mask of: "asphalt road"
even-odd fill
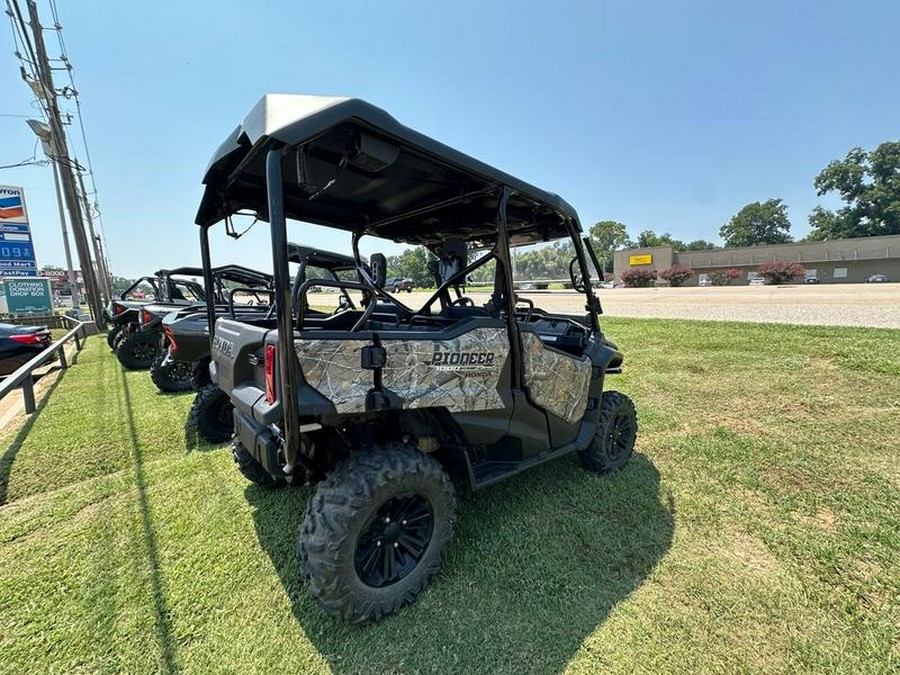
[[[862,326],[900,329],[900,283],[876,284],[756,286],[692,288],[600,289],[599,294],[606,315],[620,317],[719,320],[820,325]],[[583,296],[571,291],[526,291],[519,294],[532,299],[537,307],[565,313],[582,313],[584,305]],[[417,309],[428,299],[429,293],[421,291],[396,295],[402,303]],[[336,306],[336,294],[323,293],[310,295],[310,304]],[[478,305],[487,302],[488,294],[484,292],[472,292],[468,294]]]

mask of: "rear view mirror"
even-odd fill
[[[370,262],[372,277],[374,285],[379,288],[383,288],[386,280],[386,266],[387,268],[386,257],[381,253],[375,253],[370,257]]]
[[[569,270],[570,280],[574,289],[580,292],[585,292],[585,287],[584,282],[580,267],[578,264],[578,257],[573,257],[569,265]]]

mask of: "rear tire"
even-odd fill
[[[232,453],[239,470],[244,477],[251,482],[269,489],[275,489],[283,487],[287,484],[286,480],[282,478],[277,478],[268,473],[262,465],[251,455],[237,438],[234,438],[232,444]]]
[[[193,362],[192,367],[192,386],[195,391],[199,391],[207,385],[211,383],[211,377],[209,372],[210,358],[204,357]]]
[[[107,334],[106,340],[108,345],[111,350],[115,350],[117,341],[120,334],[124,327],[123,325],[117,325],[112,328]]]
[[[607,391],[602,394],[602,398],[597,432],[587,449],[578,452],[584,469],[603,474],[613,472],[623,467],[632,455],[638,431],[638,425],[635,407],[629,397],[617,391]]]
[[[298,537],[298,550],[303,576],[313,597],[326,612],[350,623],[364,623],[381,619],[413,601],[440,570],[442,559],[452,539],[456,505],[455,493],[450,479],[435,459],[409,446],[394,443],[355,452],[337,464],[309,501]]]
[[[159,335],[139,331],[128,335],[118,344],[116,351],[117,358],[126,369],[133,370],[143,370],[148,369],[159,355],[161,350],[159,342]]]
[[[199,390],[192,405],[188,419],[189,428],[195,429],[200,437],[212,444],[218,444],[223,443],[231,439],[234,433],[233,412],[233,405],[228,395],[214,384],[210,383]]]
[[[167,393],[183,392],[191,389],[191,364],[183,361],[171,361],[163,365],[167,353],[163,353],[156,358],[150,368],[151,379],[160,391]]]

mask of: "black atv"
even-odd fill
[[[144,329],[160,312],[167,313],[171,311],[201,309],[205,307],[205,291],[202,285],[195,281],[190,277],[202,277],[202,269],[193,267],[181,267],[169,270],[160,270],[158,274],[161,280],[159,298],[151,302],[131,309],[130,314],[119,335],[113,342],[116,355],[120,363],[128,370],[142,370],[150,368],[159,357],[162,351],[159,335]]]
[[[187,305],[187,299],[178,301],[178,298],[196,297],[197,292],[202,292],[200,285],[194,282],[180,281],[168,278],[169,270],[159,270],[152,276],[145,276],[137,280],[116,298],[111,299],[103,311],[105,321],[110,325],[106,338],[109,348],[116,351],[121,342],[130,334],[138,330],[140,323],[140,309],[150,304],[164,302],[179,302]]]
[[[163,318],[163,327],[168,343],[167,359],[170,363],[191,364],[191,384],[197,393],[188,420],[188,428],[195,431],[207,442],[220,443],[230,440],[233,434],[233,406],[229,397],[212,382],[209,374],[210,354],[209,325],[205,311],[201,313],[173,313]],[[348,274],[356,275],[356,261],[351,257],[312,248],[289,244],[289,262],[298,264],[293,283],[294,292],[298,293],[301,284],[309,279],[336,280]],[[261,319],[260,312],[267,313],[271,311],[268,305],[249,306],[235,303],[235,295],[250,289],[232,289],[225,308],[217,307],[216,317],[228,317],[234,320]],[[346,290],[340,290],[338,308],[355,308],[354,302]],[[307,308],[309,312],[321,313],[316,310]]]
[[[637,435],[636,410],[626,395],[604,389],[607,374],[620,372],[623,355],[601,330],[591,276],[601,269],[568,202],[409,129],[378,108],[356,99],[278,95],[264,97],[214,155],[204,179],[206,190],[197,214],[204,260],[209,260],[208,228],[243,211],[270,222],[276,302],[273,316],[260,319],[219,318],[214,327],[211,376],[234,404],[234,459],[246,478],[265,487],[309,483],[318,485],[306,508],[297,545],[300,570],[311,594],[326,611],[349,622],[376,621],[415,599],[437,573],[453,535],[457,485],[477,489],[567,454],[576,452],[587,470],[603,473],[621,469],[631,456]],[[571,245],[570,281],[585,301],[585,315],[551,314],[515,292],[511,247],[559,240]],[[295,235],[308,231],[302,223],[323,225],[349,233],[359,280],[306,281],[292,294],[286,219],[296,220]],[[369,271],[361,262],[360,239],[380,238],[424,247],[436,257],[432,270],[439,287],[421,308],[410,308],[385,290],[385,256],[373,254]],[[324,316],[307,311],[306,298],[313,287],[353,290],[366,296],[363,305]],[[462,288],[467,277],[482,268],[494,281],[489,294],[466,296]]]
[[[140,312],[140,333],[147,344],[153,345],[155,356],[150,365],[150,377],[161,392],[177,392],[190,390],[192,386],[192,363],[171,358],[168,349],[169,336],[164,329],[164,317],[171,315],[176,318],[200,315],[206,321],[206,305],[196,302],[186,307],[170,304],[153,304],[143,307]],[[237,265],[226,265],[213,269],[213,289],[211,293],[219,310],[224,310],[230,291],[239,291],[247,309],[267,311],[271,293],[272,281],[271,275]],[[171,271],[170,275],[202,276],[202,268],[180,268]],[[204,288],[204,297],[210,293]]]

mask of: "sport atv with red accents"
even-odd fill
[[[378,620],[414,600],[436,574],[453,536],[457,488],[482,489],[502,479],[570,453],[577,453],[586,469],[602,473],[620,469],[632,454],[637,432],[635,408],[625,394],[604,390],[607,375],[620,370],[624,355],[603,334],[598,319],[601,309],[591,281],[600,267],[582,232],[577,213],[566,201],[403,126],[385,112],[361,100],[330,97],[266,95],[216,151],[205,175],[205,192],[197,215],[204,261],[209,261],[208,228],[247,212],[269,223],[274,273],[274,312],[260,319],[221,317],[213,325],[211,377],[234,404],[234,457],[244,476],[267,488],[308,483],[315,485],[300,527],[297,550],[299,568],[313,597],[327,612],[354,623]],[[542,310],[533,299],[516,294],[511,248],[557,241],[571,250],[570,280],[585,302],[586,314],[568,315]],[[357,278],[305,281],[295,286],[289,271],[288,220],[293,240],[304,242],[345,233],[355,262]],[[374,252],[365,266],[360,250],[371,252],[379,243],[421,246],[437,289],[422,307],[410,307],[385,289],[386,257]],[[357,306],[337,305],[332,313],[309,311],[329,299],[328,289],[349,292],[362,298]],[[489,292],[464,294],[465,281],[476,272],[490,280]],[[208,317],[216,316],[213,300],[208,299]]]

